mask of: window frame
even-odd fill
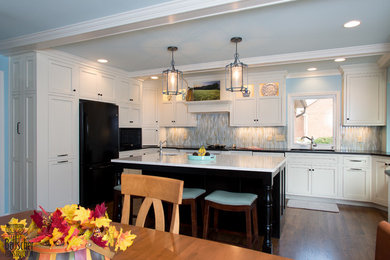
[[[319,144],[312,149],[320,149],[331,150],[340,149],[340,93],[336,91],[330,92],[318,92],[298,93],[288,94],[288,107],[287,105],[288,123],[287,127],[288,129],[288,149],[310,149],[310,145],[298,144],[294,143],[294,119],[295,115],[294,106],[294,100],[299,99],[320,99],[333,98],[333,118],[334,130],[333,128],[334,143],[333,145]]]

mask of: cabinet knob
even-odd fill
[[[157,128],[155,131],[158,132]]]
[[[128,100],[133,101],[133,99],[131,98]]]
[[[155,122],[158,123],[158,121]]]
[[[73,89],[73,92],[76,92],[76,89]]]
[[[133,121],[128,121],[131,123],[133,123]]]
[[[347,120],[350,120],[350,118],[347,118]]]

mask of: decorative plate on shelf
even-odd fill
[[[279,87],[279,83],[263,83],[265,84],[260,84],[261,90],[261,95],[264,96],[278,96]]]
[[[216,156],[212,154],[209,156],[198,156],[190,154],[188,154],[188,158],[189,160],[198,161],[212,161],[216,159]]]

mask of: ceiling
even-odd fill
[[[346,56],[349,64],[360,62],[374,62],[384,54],[390,52],[390,0],[384,0],[284,0],[279,1],[271,0],[218,0],[208,1],[208,7],[199,0],[170,1],[166,0],[131,1],[77,0],[60,1],[35,0],[0,1],[0,53],[7,54],[17,51],[52,48],[94,61],[101,57],[109,60],[108,65],[130,72],[135,76],[142,76],[154,74],[168,67],[170,63],[170,53],[165,49],[172,44],[180,49],[175,54],[176,67],[187,71],[219,69],[233,60],[234,44],[230,43],[230,37],[240,36],[244,39],[238,46],[241,61],[252,66],[263,66],[280,69],[284,68],[294,72],[305,71],[307,65],[312,65],[327,70],[336,69],[339,64],[330,61],[335,57]],[[108,26],[112,20],[125,17],[117,14],[133,15],[138,19]],[[355,19],[360,20],[362,24],[357,28],[347,29],[343,27],[344,22]],[[92,24],[107,21],[104,27],[94,30]],[[109,19],[100,22],[101,17]],[[188,9],[182,6],[187,3]],[[291,63],[295,65],[282,65]]]

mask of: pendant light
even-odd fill
[[[236,51],[234,57],[234,62],[227,65],[226,64],[225,71],[225,86],[227,91],[236,92],[243,92],[247,91],[247,70],[248,66],[240,61],[239,59],[239,55],[237,51],[237,44],[242,41],[242,37],[233,37],[230,41],[236,44]]]
[[[162,74],[163,91],[162,93],[166,95],[176,95],[180,94],[181,88],[182,90],[183,80],[183,75],[182,71],[177,70],[174,65],[175,65],[173,53],[179,49],[175,46],[169,46],[167,49],[172,52],[171,68],[168,69],[163,71]]]

